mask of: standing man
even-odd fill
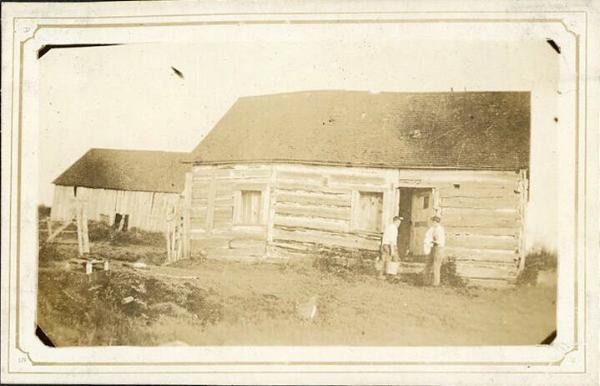
[[[392,261],[396,261],[398,257],[397,241],[398,235],[398,229],[403,219],[403,217],[395,216],[392,223],[388,224],[385,228],[382,238],[380,253],[380,263],[377,267],[380,279],[384,279],[384,273],[387,262]]]
[[[441,219],[438,215],[431,217],[432,224],[426,233],[424,241],[424,253],[429,256],[429,257],[426,269],[427,281],[434,286],[440,286],[440,276],[441,266],[444,259],[445,235],[445,231],[441,223]]]

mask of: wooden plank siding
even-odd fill
[[[192,207],[192,232],[201,247],[210,249],[210,238],[226,239],[208,255],[244,255],[241,251],[231,252],[246,244],[244,240],[260,240],[260,247],[253,249],[253,255],[264,248],[265,257],[288,257],[317,253],[325,248],[344,253],[355,253],[359,251],[372,255],[378,253],[382,228],[399,212],[399,187],[429,188],[433,191],[432,206],[441,215],[447,236],[447,255],[456,259],[459,270],[465,277],[478,280],[512,280],[515,276],[514,266],[522,254],[522,228],[524,209],[521,178],[519,173],[503,171],[409,170],[279,164],[237,165],[228,166],[197,166],[193,168]],[[240,192],[244,190],[261,190],[263,222],[257,227],[236,225],[236,207],[241,205]],[[382,210],[372,218],[381,219],[379,230],[361,230],[360,222],[355,218],[361,192],[382,198],[371,202]],[[212,237],[210,226],[202,225],[212,211]],[[216,182],[213,198],[208,181]],[[372,221],[362,222],[373,228]]]
[[[267,221],[269,217],[270,197],[270,181],[272,169],[269,165],[235,165],[237,166],[207,167],[193,167],[191,210],[192,224],[191,235],[193,248],[210,258],[226,258],[239,259],[264,257],[266,249],[267,233]],[[253,224],[244,223],[246,216],[241,212],[236,211],[244,201],[242,192],[260,192],[260,198],[253,194],[246,196],[246,201],[253,203],[252,213],[260,218],[252,218]],[[206,184],[206,188],[199,187],[202,184]],[[253,200],[247,200],[251,195]]]
[[[77,187],[77,198],[85,201],[85,209],[89,220],[100,221],[107,218],[111,226],[114,221],[115,213],[129,214],[128,226],[148,231],[161,232],[165,230],[166,222],[166,216],[168,209],[180,199],[180,194],[173,193],[126,191],[107,189],[96,189],[81,187]],[[74,208],[75,200],[74,187],[55,185],[53,201],[51,211],[51,219],[55,221],[64,221],[69,219]]]

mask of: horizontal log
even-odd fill
[[[447,181],[443,183],[437,185],[441,188],[451,188],[456,189],[454,185],[458,185],[460,189],[476,190],[487,189],[501,189],[513,191],[517,187],[518,183],[518,178],[513,179],[505,179],[485,180],[481,181],[477,180],[471,181]]]
[[[207,208],[205,207],[200,207],[192,206],[190,209],[190,217],[193,218],[205,218],[207,213]]]
[[[442,209],[442,224],[448,227],[480,227],[503,228],[513,227],[518,228],[521,224],[520,218],[514,214],[497,213],[486,215],[450,214],[446,214]]]
[[[348,189],[349,191],[372,192],[394,192],[392,184],[379,185],[371,184],[345,184],[341,185],[341,184],[334,185],[333,183],[328,186],[335,187],[342,187]]]
[[[515,226],[505,227],[485,227],[471,226],[467,227],[462,224],[453,225],[449,225],[442,221],[447,235],[451,235],[447,237],[453,237],[452,235],[478,235],[505,236],[509,236],[518,237],[520,232],[520,227]]]
[[[446,255],[453,257],[458,261],[474,261],[491,262],[512,263],[519,258],[518,252],[514,250],[496,249],[482,249],[468,248],[454,247],[446,246],[445,251]]]
[[[347,188],[341,187],[337,187],[325,186],[322,184],[313,184],[305,182],[300,181],[296,181],[276,180],[275,186],[278,191],[292,191],[311,192],[325,194],[349,194],[352,190]]]
[[[205,199],[208,197],[208,193],[209,191],[208,187],[198,187],[194,186],[192,189],[192,200],[197,199]]]
[[[284,171],[277,171],[276,176],[277,180],[287,180],[291,182],[298,181],[304,183],[308,183],[316,185],[325,185],[326,178],[320,173],[316,172],[306,172]]]
[[[264,250],[266,246],[266,239],[244,238],[239,238],[237,239],[233,239],[229,241],[229,248],[234,249],[260,249]]]
[[[458,275],[471,279],[496,279],[513,280],[517,275],[517,270],[516,265],[512,264],[488,263],[464,262],[456,261],[456,271]]]
[[[466,188],[461,185],[459,188],[451,187],[440,187],[438,190],[441,198],[456,197],[485,197],[490,199],[493,198],[503,198],[508,199],[509,197],[513,197],[518,200],[520,197],[520,193],[515,191],[516,187],[476,187]]]
[[[207,249],[207,257],[211,259],[222,259],[220,258],[229,259],[236,259],[243,260],[249,258],[261,258],[265,256],[266,252],[263,247],[263,250],[245,249],[237,249],[221,248],[216,249]]]
[[[191,219],[190,224],[191,229],[205,229],[206,227],[206,219],[202,219],[198,218],[199,219]]]
[[[453,208],[443,207],[441,211],[442,216],[446,216],[450,217],[454,216],[477,217],[486,217],[484,216],[493,217],[503,216],[509,218],[519,219],[520,217],[517,208]]]
[[[270,181],[248,180],[246,178],[243,182],[239,182],[232,185],[230,191],[261,191],[266,190],[269,186]]]
[[[277,212],[273,220],[273,224],[289,227],[295,227],[320,230],[340,232],[348,232],[350,227],[349,220],[334,220],[311,217],[283,215]]]
[[[206,208],[208,205],[208,199],[193,199],[191,202],[191,208],[200,209],[206,209]]]
[[[294,205],[281,203],[277,203],[274,205],[276,214],[283,214],[301,216],[321,218],[344,220],[350,220],[351,215],[351,211],[349,207],[332,207],[312,205]]]
[[[449,247],[457,247],[481,249],[495,249],[514,250],[519,247],[519,241],[517,237],[513,236],[480,235],[464,234],[461,233],[457,234],[446,232],[446,245]]]
[[[315,243],[298,242],[287,240],[280,240],[276,241],[272,241],[269,245],[287,250],[299,252],[313,252],[315,249]]]
[[[440,207],[445,208],[461,208],[484,209],[518,209],[519,205],[519,196],[508,195],[508,196],[491,198],[487,197],[440,197]]]
[[[284,192],[276,194],[276,201],[283,203],[305,204],[312,205],[323,205],[343,207],[350,207],[351,203],[351,194],[336,195],[316,193],[312,192]]]
[[[378,250],[380,243],[375,240],[369,240],[361,237],[355,234],[343,233],[337,233],[317,231],[305,231],[297,229],[283,228],[276,226],[273,229],[273,241],[284,240],[319,244],[333,247],[337,246],[352,249]]]
[[[254,235],[252,236],[267,235],[267,227],[264,225],[247,225],[233,224],[230,231],[228,233],[233,237],[240,237],[243,235]]]
[[[267,167],[263,168],[259,168],[245,169],[238,168],[232,169],[215,169],[214,173],[215,177],[220,178],[266,178],[270,177],[271,173],[271,169]]]
[[[430,170],[408,169],[403,169],[399,171],[399,179],[402,180],[406,179],[411,180],[417,179],[430,184],[434,183],[438,184],[445,183],[480,183],[489,182],[503,184],[511,183],[519,178],[519,175],[513,171],[489,171],[449,170]]]
[[[328,177],[329,184],[334,185],[342,185],[346,184],[353,185],[374,185],[378,186],[385,185],[386,181],[385,177],[371,175],[349,174],[350,175],[342,174],[334,174]]]
[[[233,206],[233,194],[224,194],[226,195],[215,196],[214,203],[215,207],[222,206]]]
[[[209,183],[212,178],[212,171],[194,171],[192,175],[192,181],[194,184],[198,183],[200,184]]]
[[[272,244],[267,247],[267,251],[266,253],[268,257],[273,258],[280,259],[301,258],[305,258],[313,256],[310,251],[298,250],[291,249],[284,246],[281,246],[277,244]]]
[[[226,215],[232,217],[233,213],[233,206],[215,206],[213,210],[213,213],[215,216],[220,215]]]
[[[213,226],[216,228],[229,228],[233,225],[233,220],[231,215],[221,214],[219,215],[214,217],[213,220]]]
[[[232,196],[234,191],[235,189],[236,191],[234,184],[228,183],[223,183],[218,181],[216,182],[215,191],[215,197]]]

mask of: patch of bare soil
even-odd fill
[[[528,286],[502,290],[457,288],[446,286],[435,288],[420,286],[406,279],[378,281],[368,269],[325,269],[309,260],[292,260],[287,263],[246,263],[214,260],[198,261],[182,261],[170,266],[151,266],[143,271],[115,263],[110,273],[98,272],[90,281],[81,266],[66,271],[64,262],[47,260],[40,265],[38,296],[38,324],[56,345],[155,345],[166,344],[215,345],[519,345],[539,343],[555,329],[555,306],[556,288]],[[139,255],[139,245],[126,245],[109,252],[115,261],[120,256]],[[94,244],[97,254],[108,253]]]

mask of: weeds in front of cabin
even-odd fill
[[[449,257],[444,262],[441,267],[441,284],[446,286],[458,288],[466,288],[466,282],[457,272],[455,258]]]
[[[555,271],[557,267],[557,253],[546,248],[542,247],[529,253],[525,258],[525,266],[523,270],[517,278],[516,283],[518,285],[535,285],[537,282],[538,275],[540,271]]]
[[[156,343],[158,337],[148,333],[144,327],[154,323],[164,316],[176,316],[181,320],[186,320],[195,325],[200,329],[206,325],[218,323],[223,317],[223,306],[214,298],[215,294],[187,283],[168,283],[133,271],[95,273],[92,280],[81,272],[67,271],[52,271],[52,275],[43,270],[39,277],[38,323],[43,330],[48,332],[52,341],[52,331],[61,331],[61,337],[54,337],[64,345],[88,346],[99,345],[147,345]]]
[[[320,271],[334,274],[343,278],[348,279],[355,275],[371,275],[375,274],[374,262],[375,256],[371,251],[349,251],[342,249],[320,248],[313,260],[313,267]]]

